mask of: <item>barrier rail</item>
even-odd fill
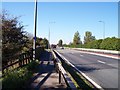
[[[53,50],[52,49],[52,53],[55,59],[55,67],[56,67],[59,74],[59,83],[61,83],[61,75],[62,75],[66,83],[70,88],[71,89],[77,90],[76,89],[76,87],[70,78],[67,74],[67,73],[63,67],[62,68],[61,62],[56,56]]]

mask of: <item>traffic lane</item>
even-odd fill
[[[65,54],[63,50],[60,50],[60,53],[67,59],[72,63],[80,70],[83,72],[92,79],[100,85],[105,88],[118,88],[118,69],[114,67],[108,65],[102,64],[104,63],[95,62],[95,60],[93,59],[89,59],[88,57],[87,61],[85,57],[85,59],[78,57],[75,55],[71,54],[70,50],[69,53],[66,53],[66,50],[65,52]]]
[[[79,52],[80,53],[74,53],[76,54],[71,53],[76,56],[84,59],[95,60],[95,62],[97,62],[101,63],[106,64],[113,67],[118,68],[118,61],[119,63],[118,59],[115,59],[101,56],[91,54],[87,54]]]
[[[98,62],[95,58],[89,58],[89,56],[85,55],[87,56],[78,56],[74,54],[68,53],[63,53],[59,52],[65,57],[73,64],[77,67],[78,66],[81,71],[85,72],[89,72],[93,70],[107,69],[116,69],[118,68],[108,65]]]
[[[118,68],[118,64],[120,61],[117,59],[112,58],[108,57],[110,58],[106,57],[97,55],[95,55],[87,53],[85,53],[81,51],[73,50],[65,49],[63,50],[57,50],[60,51],[62,53],[67,53],[72,54],[78,57],[80,57],[86,59],[91,59],[91,61],[93,61],[105,64],[112,66],[116,68]]]

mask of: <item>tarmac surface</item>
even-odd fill
[[[38,73],[34,73],[31,83],[30,87],[31,89],[32,90],[48,90],[59,89],[63,89],[67,88],[67,86],[62,76],[62,80],[60,84],[59,83],[59,73],[57,73],[54,66],[54,62],[52,61],[51,54],[49,51],[43,51],[45,52],[41,53],[40,62],[40,64],[38,68],[39,68],[39,72]]]

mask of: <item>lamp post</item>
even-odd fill
[[[49,22],[49,29],[48,40],[49,41],[48,45],[48,49],[50,49],[50,24],[52,24],[56,23],[54,20],[53,22]]]
[[[34,15],[34,31],[33,44],[33,60],[36,60],[36,35],[37,23],[37,0],[35,0]]]
[[[102,23],[103,23],[103,39],[105,39],[105,22],[103,21],[98,21]]]

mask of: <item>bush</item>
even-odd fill
[[[39,65],[37,61],[34,61],[28,64],[28,65],[18,69],[15,69],[15,70],[11,72],[12,71],[7,72],[7,73],[3,79],[2,82],[2,89],[5,90],[3,89],[9,90],[11,89],[14,90],[21,88],[19,89],[23,90],[21,89],[26,88],[26,84],[31,77],[32,77],[33,71],[37,70],[38,65]]]
[[[111,38],[107,38],[103,40],[100,46],[101,49],[112,50],[120,50],[120,46],[119,45],[120,39],[113,37]]]
[[[19,88],[23,88],[26,80],[26,78],[29,78],[27,77],[23,77],[26,76],[24,75],[28,73],[27,69],[23,68],[16,70],[12,72],[8,72],[7,74],[9,74],[5,76],[3,80],[3,82],[2,86],[3,84],[2,88],[5,89],[10,89],[10,88],[14,89]]]
[[[98,49],[111,50],[115,50],[120,51],[120,38],[112,37],[113,38],[108,37],[108,38],[96,40],[90,42],[86,44],[82,44],[76,45],[76,46],[72,44],[68,45],[64,45],[71,48],[85,48]]]
[[[100,40],[95,40],[91,42],[89,42],[89,43],[84,45],[85,48],[91,48],[96,49],[100,49],[100,45],[102,41],[102,39],[98,39]]]
[[[34,61],[32,62],[26,66],[28,70],[29,71],[33,71],[38,69],[38,67],[39,63],[36,61]]]

